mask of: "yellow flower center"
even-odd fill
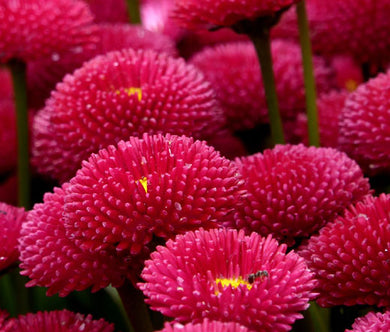
[[[148,191],[148,190],[147,186],[148,188],[147,179],[145,176],[143,177],[142,178],[138,180],[141,184],[146,194]]]
[[[237,288],[241,285],[245,285],[249,291],[252,287],[252,284],[247,281],[240,276],[237,278],[217,278],[215,281],[217,285],[221,285],[224,288],[230,286],[233,288]],[[217,295],[219,294],[218,290],[216,290],[215,294]]]
[[[124,90],[127,94],[129,96],[133,95],[137,95],[138,100],[141,101],[142,97],[142,89],[137,87],[128,87],[130,88],[125,88]],[[116,90],[116,94],[120,95],[120,91],[118,90]]]

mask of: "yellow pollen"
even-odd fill
[[[144,189],[145,191],[145,193],[149,192],[147,190],[147,179],[146,177],[142,177],[139,181]]]
[[[240,284],[241,285],[245,285],[249,291],[252,287],[252,284],[251,284],[240,276],[237,278],[230,278],[232,279],[224,278],[218,278],[215,280],[217,285],[219,284],[224,288],[230,286],[233,288],[238,288]],[[214,293],[217,295],[220,293],[217,291]]]
[[[124,90],[127,94],[129,96],[137,94],[138,99],[140,102],[142,98],[142,89],[140,88],[135,87],[132,87],[128,88],[124,88]],[[118,90],[116,90],[116,94],[120,95],[120,91]]]
[[[346,81],[345,85],[347,90],[350,92],[354,91],[358,87],[358,83],[354,80],[352,79],[350,79]]]

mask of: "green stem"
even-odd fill
[[[17,59],[13,59],[8,62],[12,77],[16,110],[17,128],[18,150],[18,201],[19,205],[29,210],[30,206],[30,182],[29,159],[29,139],[28,116],[27,96],[26,79],[26,64],[22,61]]]
[[[122,302],[125,309],[135,332],[153,332],[153,327],[147,307],[144,301],[144,297],[141,291],[133,286],[130,281],[125,281],[125,284],[117,289]]]
[[[141,19],[140,10],[139,0],[126,0],[127,2],[127,6],[129,19],[132,24],[139,24],[141,23]]]
[[[315,146],[320,146],[320,142],[318,120],[318,114],[316,102],[316,89],[314,76],[312,54],[310,36],[309,27],[306,10],[305,1],[303,0],[298,2],[296,8],[298,19],[299,32],[302,54],[304,77],[307,116],[308,120],[308,126],[309,144]]]
[[[124,321],[125,321],[127,329],[128,332],[134,332],[134,330],[132,326],[126,311],[124,307],[123,303],[119,294],[116,288],[110,286],[106,288],[105,289],[105,290],[110,296],[116,304],[118,307],[122,316]]]
[[[318,305],[315,301],[311,301],[310,304],[308,311],[314,327],[315,331],[320,332],[328,332],[329,330],[329,309],[324,308],[320,308]]]
[[[272,64],[272,60],[270,40],[270,31],[268,27],[264,27],[261,30],[254,34],[250,34],[250,37],[255,47],[259,59],[265,92],[271,129],[271,133],[274,144],[285,144],[282,123],[279,111],[279,109],[275,81]]]

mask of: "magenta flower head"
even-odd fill
[[[390,330],[390,310],[383,313],[379,312],[375,313],[374,312],[370,312],[363,317],[357,318],[352,326],[352,330],[346,330],[346,332],[365,332],[369,331],[376,332],[385,332]]]
[[[81,53],[90,48],[96,43],[95,29],[92,23],[93,17],[84,1],[78,0],[0,0],[0,62],[4,63],[13,58],[17,58],[26,61],[40,58],[65,51],[70,50],[75,54]]]
[[[25,315],[21,315],[16,318],[11,318],[6,321],[1,331],[4,332],[47,332],[51,331],[60,332],[77,332],[81,331],[90,332],[113,332],[114,328],[113,324],[110,324],[103,319],[95,320],[89,315],[85,316],[81,314],[68,311],[67,309],[47,312],[29,313]]]
[[[117,147],[110,146],[89,159],[71,180],[65,199],[64,214],[64,221],[68,236],[80,240],[84,249],[94,251],[103,250],[126,251],[135,256],[155,236],[166,239],[183,232],[201,227],[208,228],[218,227],[220,221],[228,216],[239,203],[242,193],[242,182],[237,169],[232,162],[220,156],[218,152],[201,141],[194,141],[191,137],[168,135],[145,135],[140,139],[133,137],[127,142],[120,142]]]
[[[276,240],[269,237],[263,238],[255,232],[246,237],[242,231],[221,228],[208,231],[202,229],[177,236],[174,240],[167,241],[166,246],[158,246],[156,251],[151,254],[151,259],[145,262],[145,267],[141,275],[145,282],[138,284],[146,297],[146,301],[153,310],[157,310],[181,323],[199,323],[205,318],[227,322],[233,321],[255,331],[288,331],[296,319],[303,318],[299,312],[308,308],[308,301],[316,295],[312,290],[315,286],[315,282],[303,259],[292,251],[286,254],[286,245],[279,246]]]
[[[0,230],[1,228],[0,237],[0,271],[8,267],[12,264],[16,262],[19,256],[18,245],[18,239],[20,235],[20,231],[22,223],[26,221],[27,215],[26,211],[22,208],[19,208],[0,202]]]
[[[390,54],[390,44],[386,41],[390,40],[390,22],[388,18],[390,14],[390,3],[386,0],[378,0],[374,1],[368,0],[357,1],[353,0],[346,0],[342,1],[336,0],[325,1],[321,0],[309,0],[307,4],[308,15],[311,29],[313,49],[318,52],[329,54],[338,54],[343,53],[350,54],[361,63],[387,61]]]
[[[193,57],[190,62],[200,69],[212,84],[223,107],[227,118],[229,127],[233,130],[240,130],[253,128],[256,124],[268,122],[268,110],[265,97],[264,87],[261,76],[259,62],[253,45],[249,42],[232,42],[225,44],[206,48]],[[305,108],[305,98],[303,78],[303,71],[301,57],[301,51],[298,45],[292,42],[277,40],[272,43],[273,63],[273,69],[275,74],[276,88],[280,101],[281,114],[285,117],[295,117],[297,113]],[[329,90],[333,84],[332,79],[333,73],[322,58],[315,56],[314,61],[318,91],[323,92]]]
[[[62,188],[55,188],[53,193],[45,194],[43,203],[36,204],[28,216],[28,220],[23,225],[19,242],[21,274],[27,276],[31,279],[26,285],[27,287],[38,286],[48,287],[47,295],[52,295],[57,293],[61,296],[67,296],[70,292],[84,290],[89,287],[95,292],[111,284],[114,288],[121,286],[126,278],[131,279],[140,273],[142,266],[139,262],[143,254],[139,254],[136,260],[127,253],[114,253],[103,250],[96,253],[84,252],[81,248],[80,242],[67,236],[64,224],[64,208],[65,192],[69,185],[65,183]],[[145,257],[150,252],[145,248]]]
[[[160,54],[151,50],[138,50],[127,49],[99,56],[86,63],[72,75],[67,75],[52,94],[45,107],[37,115],[34,131],[33,163],[41,173],[46,174],[61,181],[65,181],[72,177],[80,166],[82,160],[87,158],[91,153],[123,139],[127,140],[131,136],[140,136],[144,133],[168,133],[192,136],[198,138],[211,136],[224,125],[225,120],[212,88],[199,71],[191,65],[187,65],[183,59],[175,59],[164,53]]]
[[[376,77],[361,85],[346,99],[345,105],[340,114],[339,127],[339,141],[340,149],[346,152],[351,158],[355,159],[368,175],[375,175],[381,173],[390,174],[390,161],[389,157],[390,153],[390,71],[385,74],[380,74]]]
[[[174,11],[174,15],[179,22],[184,26],[191,28],[201,26],[230,26],[242,20],[252,20],[264,16],[271,16],[297,2],[297,0],[250,0],[236,1],[232,2],[231,0],[208,0],[200,2],[193,0],[176,0],[176,6]]]
[[[273,234],[277,239],[282,240],[290,245],[295,242],[295,238],[308,237],[342,212],[350,204],[359,200],[370,192],[368,179],[364,178],[361,170],[357,164],[343,153],[331,148],[306,147],[301,145],[277,145],[275,148],[250,156],[235,160],[246,183],[245,186],[248,193],[245,204],[238,208],[233,221],[229,221],[227,225],[242,229],[248,233],[254,231],[264,235]]]
[[[321,146],[326,147],[338,148],[339,124],[338,119],[345,105],[345,101],[349,94],[347,90],[334,90],[330,92],[320,95],[317,100],[318,117],[319,117],[318,121],[320,134],[320,140]],[[305,145],[309,145],[308,134],[307,130],[308,126],[307,121],[307,117],[305,113],[300,113],[297,117],[294,127],[294,136],[298,137]]]
[[[299,252],[306,260],[310,269],[316,274],[316,278],[319,282],[318,287],[320,295],[317,301],[321,306],[345,305],[350,306],[360,304],[383,306],[390,306],[390,281],[388,277],[390,272],[390,229],[389,225],[390,213],[390,195],[382,194],[378,197],[368,196],[362,201],[348,208],[342,217],[340,216],[320,230],[319,235],[312,236]]]
[[[211,321],[206,318],[203,322],[197,324],[189,323],[185,325],[178,323],[174,323],[172,324],[166,323],[164,328],[159,332],[249,332],[249,329],[237,323],[233,322],[229,322]]]

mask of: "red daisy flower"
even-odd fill
[[[117,147],[111,146],[92,155],[72,179],[66,193],[64,211],[64,220],[68,236],[81,241],[83,249],[94,251],[105,249],[120,252],[129,252],[136,256],[142,248],[151,241],[153,236],[168,238],[180,233],[202,227],[206,228],[217,227],[219,222],[234,210],[240,199],[242,181],[232,162],[220,156],[218,152],[202,142],[183,136],[162,135],[150,136],[145,134],[142,139],[132,137],[128,142],[120,142]]]
[[[173,317],[180,322],[198,323],[205,318],[223,321],[234,321],[256,331],[288,331],[295,320],[303,317],[299,312],[308,308],[308,301],[316,295],[312,290],[315,284],[312,274],[305,265],[303,259],[292,251],[286,254],[286,245],[279,245],[272,237],[264,238],[254,232],[249,236],[235,230],[217,229],[208,231],[200,230],[177,236],[175,240],[168,240],[165,246],[158,246],[156,252],[151,253],[151,259],[145,262],[145,267],[141,275],[146,282],[138,285],[147,297],[146,301],[153,310],[160,310],[165,316]]]
[[[185,134],[197,138],[211,136],[222,127],[225,121],[211,85],[206,81],[201,73],[192,66],[185,63],[183,59],[177,59],[151,50],[139,51],[129,49],[95,57],[72,75],[67,75],[47,102],[46,107],[37,114],[34,131],[33,161],[39,172],[49,175],[63,182],[75,174],[82,160],[102,148],[133,136],[140,136],[144,133],[164,133]]]
[[[250,156],[235,160],[243,177],[246,181],[245,187],[248,192],[245,204],[238,208],[233,221],[228,221],[228,225],[250,232],[255,231],[263,235],[272,234],[279,239],[285,241],[289,244],[294,244],[295,238],[309,236],[338,215],[350,204],[359,200],[370,192],[368,179],[364,178],[361,170],[357,164],[343,153],[331,148],[306,147],[302,145],[277,145],[275,148]]]
[[[248,328],[245,327],[237,323],[231,322],[210,321],[206,318],[202,323],[195,324],[191,323],[184,325],[177,323],[172,324],[166,323],[164,329],[159,332],[249,332]]]
[[[346,90],[339,91],[333,90],[332,92],[321,95],[317,100],[318,115],[321,146],[326,147],[339,148],[338,139],[339,133],[338,119],[345,104],[345,101],[349,94]],[[299,141],[304,143],[305,145],[309,145],[307,128],[307,115],[301,112],[298,116],[294,125],[294,136],[299,137]]]
[[[390,71],[385,74],[381,74],[358,87],[355,92],[351,93],[346,100],[345,105],[340,114],[339,127],[339,139],[340,149],[346,152],[351,158],[355,159],[367,174],[371,175],[390,172],[390,161],[389,157],[390,153]]]
[[[74,291],[80,291],[92,286],[93,293],[111,284],[114,288],[121,286],[126,278],[131,279],[140,274],[142,267],[142,261],[149,253],[148,248],[144,247],[143,252],[138,255],[137,259],[125,252],[111,252],[107,250],[101,250],[95,253],[85,252],[81,249],[82,243],[66,235],[64,223],[64,206],[65,192],[70,184],[66,183],[62,188],[55,188],[53,193],[45,194],[43,203],[36,204],[28,216],[28,220],[23,225],[19,242],[21,274],[27,276],[31,279],[26,285],[27,287],[38,286],[48,287],[47,295],[52,295],[57,293],[61,296],[65,296]]]
[[[383,194],[378,197],[369,196],[360,202],[345,211],[344,216],[340,216],[320,230],[319,235],[311,237],[308,242],[299,252],[307,261],[309,268],[316,273],[316,277],[319,282],[318,287],[320,295],[317,301],[321,306],[345,305],[350,306],[358,304],[364,304],[380,306],[390,306],[390,281],[388,277],[390,272],[390,195]]]
[[[173,14],[178,21],[184,26],[192,28],[200,25],[203,26],[230,26],[244,19],[252,20],[262,16],[272,16],[279,11],[287,8],[291,5],[298,2],[297,0],[250,0],[236,1],[232,2],[231,0],[205,0],[201,2],[192,0],[176,0]]]
[[[113,332],[114,328],[113,324],[110,324],[103,319],[93,320],[92,316],[90,315],[85,316],[78,313],[74,313],[65,309],[63,310],[45,312],[29,313],[25,315],[21,315],[16,318],[11,318],[6,321],[2,330],[2,332],[40,332],[44,331],[67,332],[77,332],[81,331],[92,332]]]
[[[0,0],[0,62],[6,62],[13,58],[21,59],[27,61],[44,57],[70,50],[76,55],[93,46],[96,41],[95,29],[92,23],[93,18],[87,6],[83,1],[75,0]]]
[[[390,44],[386,41],[390,40],[390,22],[388,18],[390,14],[390,2],[387,0],[362,0],[358,1],[352,0],[331,0],[327,1],[321,0],[311,0],[307,2],[307,7],[311,30],[313,49],[318,52],[330,54],[336,54],[343,53],[350,54],[362,63],[376,61],[388,60],[390,53]]]
[[[390,311],[387,311],[383,313],[377,312],[379,313],[370,312],[363,317],[357,318],[352,326],[352,330],[346,330],[346,332],[365,332],[369,331],[376,332],[385,332],[390,330]]]
[[[200,69],[212,84],[223,107],[230,127],[234,130],[247,129],[253,128],[256,124],[268,122],[268,112],[258,59],[253,45],[249,42],[236,42],[207,48],[195,55],[190,62]],[[287,41],[277,40],[272,43],[273,63],[273,68],[275,75],[276,89],[279,96],[281,114],[285,117],[294,117],[297,113],[305,108],[305,100],[301,51],[298,45]],[[332,77],[333,73],[322,58],[315,57],[314,62],[318,91],[323,92],[329,90],[333,85]]]
[[[17,246],[21,227],[23,222],[25,222],[27,215],[26,211],[22,208],[18,208],[7,204],[0,201],[0,230],[1,228],[0,237],[0,271],[8,267],[12,264],[16,262],[19,256],[19,252]]]

